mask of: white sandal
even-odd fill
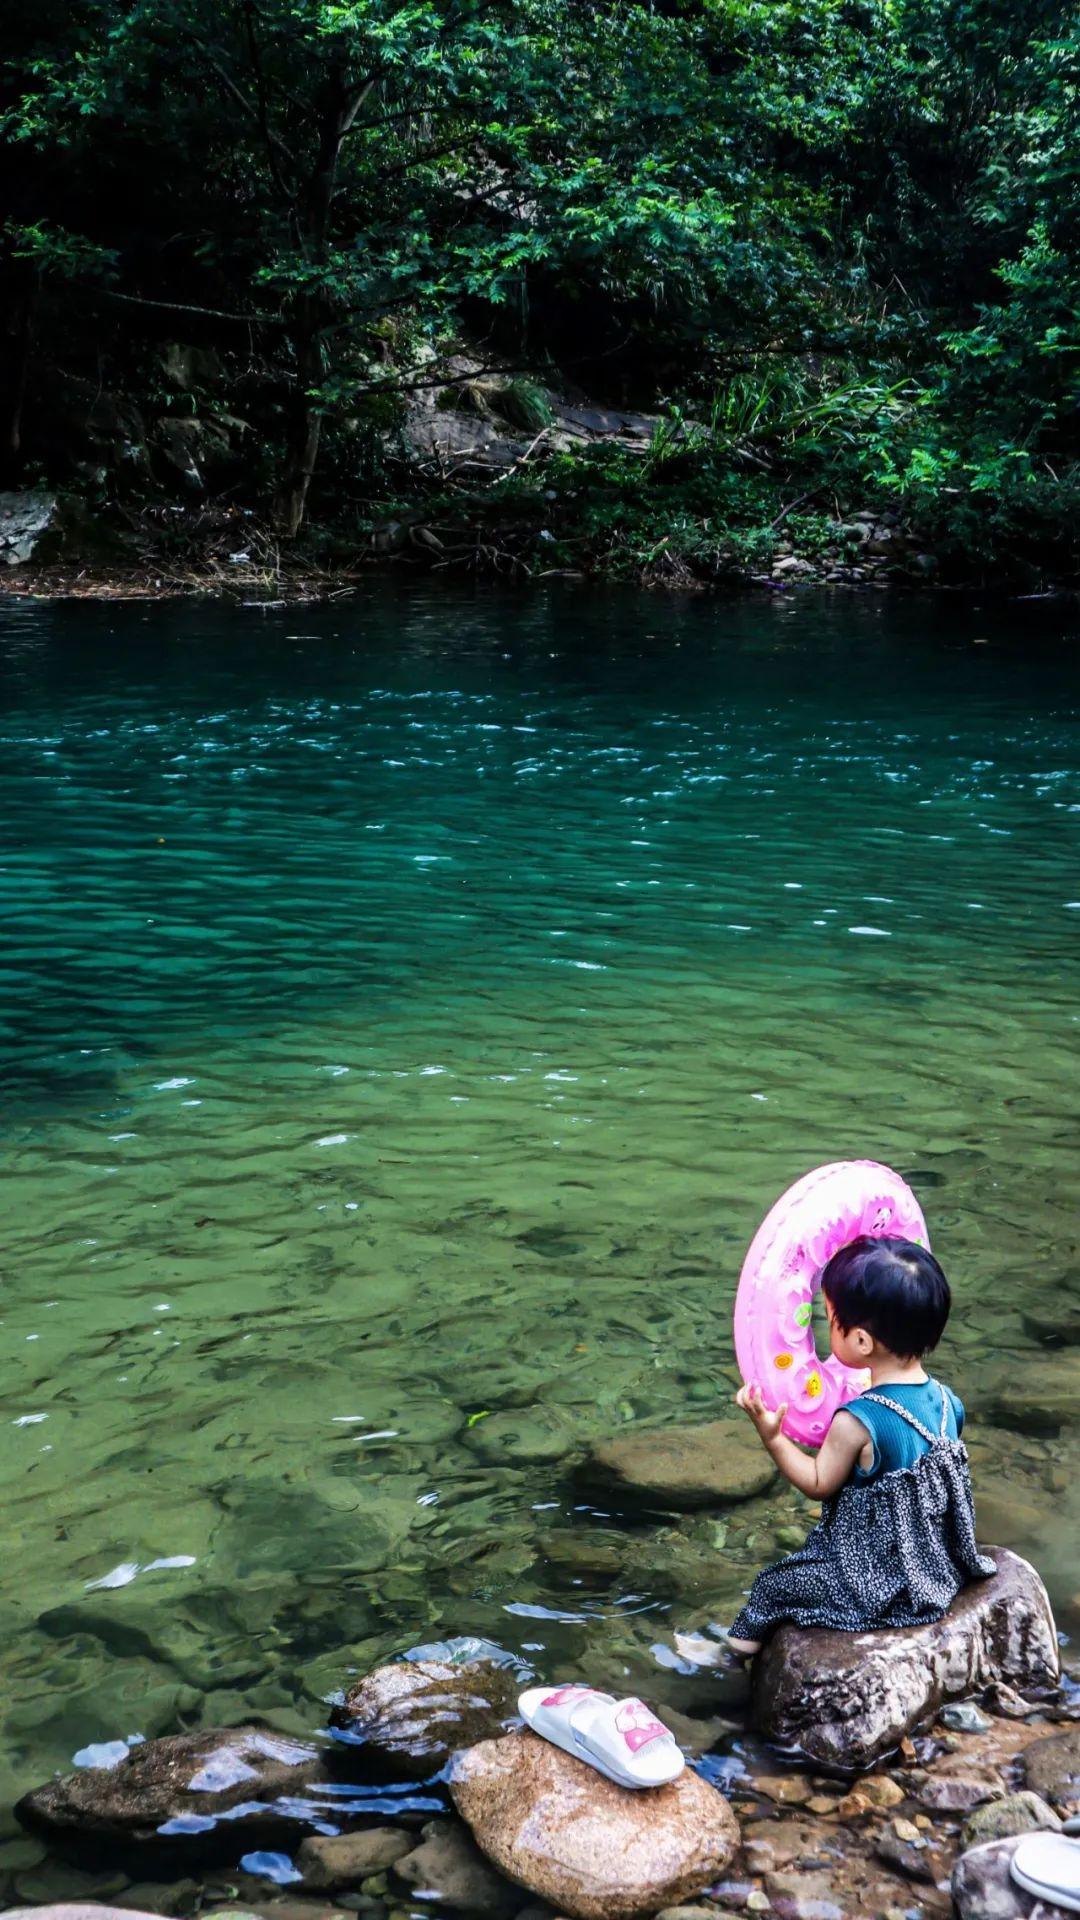
[[[1080,1914],[1080,1841],[1063,1833],[1039,1832],[1024,1836],[1011,1859],[1011,1875],[1017,1884],[1049,1905]],[[1078,1823],[1070,1822],[1070,1828]]]
[[[519,1696],[518,1711],[531,1730],[591,1766],[617,1784],[628,1789],[654,1788],[671,1782],[684,1770],[685,1759],[672,1734],[638,1698],[619,1699],[583,1685],[569,1685],[558,1688],[533,1687]]]

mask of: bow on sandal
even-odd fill
[[[672,1734],[642,1701],[633,1697],[620,1700],[585,1685],[569,1685],[557,1688],[533,1687],[519,1696],[518,1711],[531,1730],[586,1763],[623,1788],[656,1788],[675,1780],[685,1767],[685,1759]]]

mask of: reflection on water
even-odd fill
[[[256,1716],[288,1733],[325,1725],[328,1696],[385,1654],[451,1634],[486,1634],[544,1673],[578,1674],[700,1712],[700,1684],[679,1671],[672,1635],[722,1615],[804,1516],[788,1490],[718,1514],[641,1516],[597,1506],[574,1471],[588,1440],[634,1425],[713,1416],[734,1384],[729,1314],[741,1255],[768,1203],[808,1165],[853,1154],[885,1158],[914,1180],[959,1300],[941,1370],[968,1402],[984,1533],[1030,1548],[1048,1573],[1064,1624],[1080,1628],[1080,1345],[1054,1345],[1056,1325],[1080,1320],[1074,1177],[1077,748],[1065,622],[866,602],[461,597],[382,589],[334,611],[12,607],[0,614],[0,973],[6,1145],[2,1179],[5,1411],[0,1425],[6,1672],[0,1727],[3,1805],[89,1744]]]

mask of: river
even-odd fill
[[[672,1629],[722,1617],[800,1514],[790,1492],[685,1521],[620,1513],[583,1492],[576,1462],[593,1438],[725,1411],[735,1384],[730,1315],[742,1255],[762,1214],[790,1179],[822,1160],[869,1155],[899,1167],[916,1187],[957,1302],[936,1367],[966,1401],[983,1532],[1038,1559],[1066,1632],[1080,1632],[1080,1345],[1076,1191],[1078,836],[1076,617],[1049,609],[814,595],[681,601],[565,590],[516,597],[405,583],[323,607],[0,604],[3,1413],[0,1434],[5,1682],[0,1710],[0,1799],[8,1834],[12,1800],[92,1742],[258,1718],[311,1731],[348,1675],[419,1642],[477,1632],[524,1654],[541,1673],[585,1673],[675,1701]]]

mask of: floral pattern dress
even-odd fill
[[[935,1433],[889,1396],[874,1389],[860,1397],[886,1407],[915,1429],[928,1446],[912,1465],[893,1468],[866,1482],[850,1480],[824,1504],[822,1515],[802,1548],[760,1573],[730,1630],[733,1637],[761,1641],[780,1623],[853,1631],[911,1627],[941,1618],[963,1586],[997,1571],[995,1565],[976,1545],[974,1506],[966,1447],[947,1433],[949,1398],[942,1388],[941,1432]]]

